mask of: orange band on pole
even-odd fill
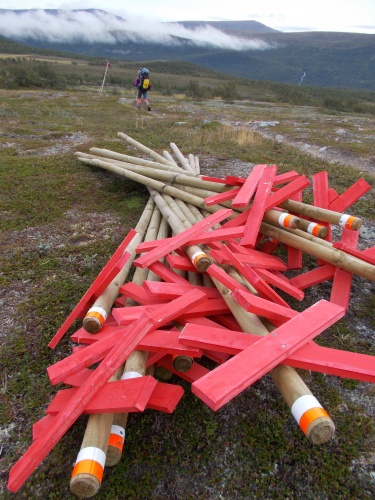
[[[319,407],[315,408],[313,408],[305,412],[302,416],[299,423],[300,426],[305,435],[310,424],[317,419],[322,417],[326,417],[330,418],[328,414],[323,408]]]
[[[287,213],[281,213],[279,217],[278,222],[281,227],[290,227],[290,224],[294,218],[294,216]]]
[[[197,264],[199,260],[203,258],[207,258],[207,255],[203,252],[197,252],[192,256],[191,260],[195,268],[196,266],[197,268]]]
[[[108,445],[116,448],[121,452],[122,452],[124,445],[124,438],[116,434],[111,433],[109,438]]]
[[[77,458],[72,474],[72,478],[79,474],[89,474],[95,476],[99,481],[101,483],[103,475],[106,455],[102,449],[95,447],[87,447],[81,449],[78,454]]]
[[[89,310],[85,316],[85,320],[87,318],[94,318],[98,319],[101,324],[102,325],[103,325],[105,321],[107,316],[105,310],[101,308],[96,307],[93,307],[93,308]]]
[[[283,222],[285,227],[289,227],[290,225],[291,220],[292,222],[293,216],[291,215],[287,215],[284,220],[284,222]]]
[[[315,223],[310,223],[307,229],[307,232],[315,236],[319,236],[320,229],[323,227],[319,224]]]
[[[79,462],[75,465],[72,474],[72,478],[79,474],[89,474],[95,476],[101,484],[104,470],[102,466],[97,462],[93,460],[87,459]]]
[[[356,217],[345,214],[343,214],[340,219],[339,224],[342,227],[348,229],[353,229],[353,225],[356,220]]]

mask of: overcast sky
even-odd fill
[[[241,0],[222,2],[215,0],[127,0],[108,0],[104,2],[97,0],[78,0],[74,1],[46,0],[2,0],[0,9],[86,9],[90,8],[101,9],[128,19],[142,16],[161,21],[204,20],[255,20],[275,29],[286,32],[295,31],[335,31],[365,33],[375,34],[375,0],[316,0],[312,1],[298,0]]]

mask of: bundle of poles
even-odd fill
[[[181,386],[168,383],[172,374],[190,382],[193,393],[214,410],[219,409],[265,374],[269,374],[306,437],[315,444],[325,443],[334,436],[334,422],[295,369],[302,368],[371,382],[375,382],[375,365],[373,356],[320,347],[311,340],[344,316],[349,304],[352,274],[375,281],[375,249],[357,250],[361,219],[343,212],[372,188],[362,178],[341,195],[328,186],[328,173],[320,172],[313,177],[314,205],[302,202],[302,191],[310,186],[309,180],[295,171],[278,174],[276,165],[254,165],[247,177],[229,176],[223,179],[201,175],[199,158],[191,154],[186,157],[173,142],[170,150],[160,154],[123,133],[118,136],[128,145],[136,148],[142,156],[132,156],[93,147],[89,154],[77,152],[78,161],[104,169],[144,185],[150,196],[138,223],[129,233],[51,341],[49,347],[54,348],[76,319],[82,318],[82,326],[71,336],[75,346],[72,354],[47,369],[52,384],[64,383],[71,387],[58,392],[47,409],[47,415],[33,426],[34,442],[11,470],[8,488],[15,492],[82,413],[90,414],[70,482],[71,492],[84,499],[99,492],[105,468],[116,465],[122,457],[128,414],[149,408],[172,413],[183,395]],[[331,300],[321,300],[300,313],[292,309],[284,296],[303,301],[305,289],[327,280],[332,280]],[[302,271],[303,252],[317,258],[317,268]],[[341,241],[332,242],[332,224],[341,229]],[[216,364],[211,371],[198,360],[204,356]],[[300,274],[288,279],[285,272],[291,269],[301,269]]]

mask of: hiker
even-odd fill
[[[142,97],[147,107],[147,111],[151,111],[151,107],[147,98],[147,93],[151,88],[149,77],[149,70],[146,68],[139,68],[138,75],[133,85],[133,86],[138,88],[137,97],[137,108],[140,109]]]

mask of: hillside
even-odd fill
[[[89,13],[94,16],[106,16],[107,30],[102,37],[96,37],[95,41],[78,39],[68,40],[56,37],[52,40],[37,38],[35,34],[11,36],[12,40],[22,42],[39,49],[50,49],[61,52],[68,52],[86,56],[137,61],[181,60],[200,65],[215,71],[250,79],[308,86],[321,87],[347,88],[373,90],[375,78],[375,35],[368,35],[352,33],[313,32],[289,33],[282,33],[254,21],[213,22],[208,24],[217,30],[220,40],[210,40],[207,32],[208,39],[201,41],[196,39],[195,29],[209,23],[191,21],[178,23],[181,28],[167,34],[164,40],[158,40],[154,34],[147,36],[147,29],[136,31],[134,27],[127,31],[123,29],[118,17],[98,11],[76,11]],[[9,11],[0,10],[0,19],[2,14]],[[168,29],[168,23],[164,23],[164,29]],[[55,16],[62,11],[53,11]],[[112,41],[107,41],[109,34]],[[111,19],[114,25],[111,30]]]

